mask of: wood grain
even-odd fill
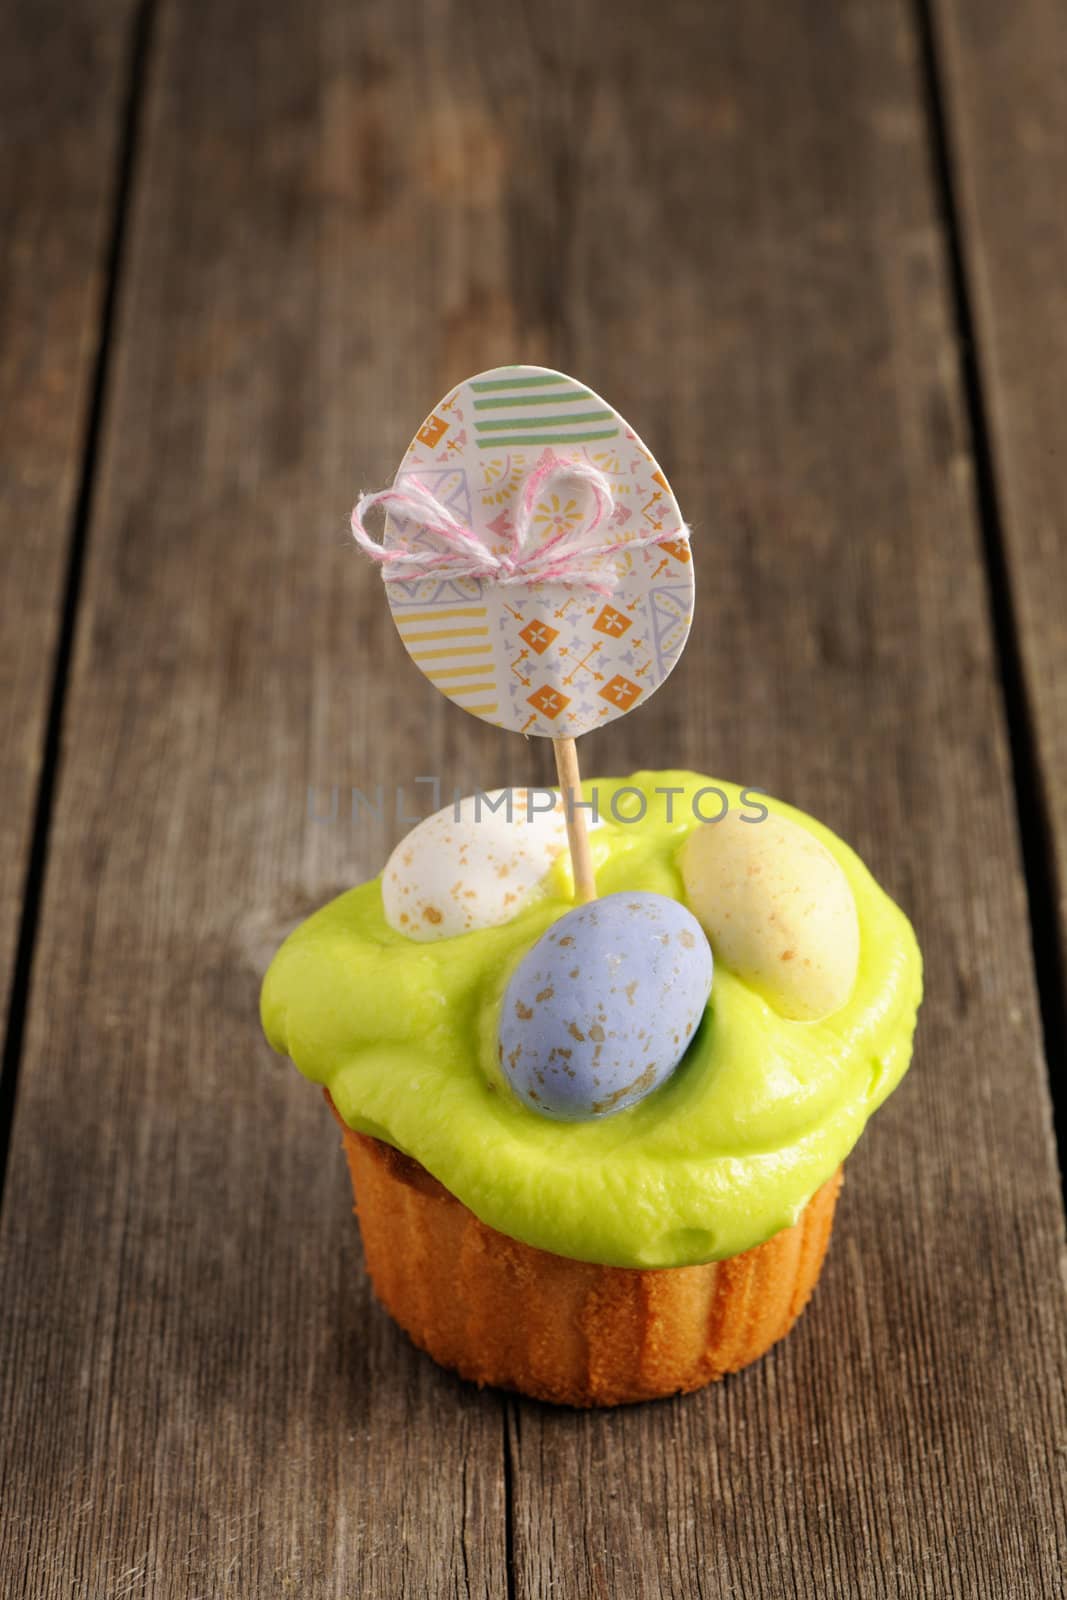
[[[1013,807],[910,14],[902,5],[540,6],[529,15],[486,6],[219,1],[161,9],[109,409],[0,1247],[1,1390],[0,1571],[12,1596],[499,1596],[1058,1595],[1067,1535],[1060,1487],[1065,1420],[1061,1229]],[[428,404],[467,372],[515,357],[570,367],[611,399],[656,449],[696,530],[701,613],[685,658],[653,708],[582,742],[586,772],[685,762],[779,792],[840,828],[916,918],[930,981],[915,1069],[850,1162],[827,1274],[798,1330],[755,1370],[688,1400],[586,1418],[471,1390],[418,1357],[369,1301],[335,1135],[318,1095],[269,1055],[255,1023],[258,978],[283,931],[335,891],[375,871],[403,822],[347,821],[346,791],[434,775],[467,788],[549,776],[552,752],[503,737],[432,695],[397,643],[375,577],[345,542],[345,510],[357,489],[384,481]]]
[[[929,963],[915,1070],[850,1161],[827,1275],[800,1327],[762,1366],[696,1398],[596,1421],[516,1403],[510,1428],[518,1595],[1052,1595],[1060,1592],[1064,1546],[1062,1238],[1001,705],[995,675],[942,239],[936,221],[915,39],[905,9],[870,3],[847,8],[746,6],[630,13],[623,37],[591,26],[556,34],[562,88],[539,97],[543,168],[577,172],[563,297],[568,361],[654,442],[695,531],[700,611],[686,657],[652,709],[582,743],[586,771],[683,761],[783,793],[839,827],[914,915]],[[525,146],[519,67],[504,95],[515,150]],[[609,333],[634,327],[638,354]]]
[[[0,505],[0,901],[0,995],[6,1011],[9,1001],[71,541],[76,513],[110,235],[132,1],[78,0],[74,2],[6,5],[0,12],[0,242],[0,422],[4,459]]]
[[[1007,8],[985,1],[936,0],[935,32],[973,320],[978,337],[975,359],[981,383],[1008,579],[1006,600],[1014,613],[1024,680],[1025,707],[1038,764],[1038,819],[1044,826],[1035,848],[1049,851],[1048,869],[1058,922],[1059,974],[1050,969],[1047,1000],[1059,1040],[1067,1039],[1067,1004],[1060,974],[1067,970],[1067,566],[1067,469],[1064,452],[1063,396],[1067,387],[1067,306],[1064,293],[1064,263],[1067,258],[1067,39],[1062,8],[1053,0],[1028,0]],[[1054,942],[1058,930],[1049,927],[1042,936]]]
[[[415,168],[423,89],[417,60],[404,60],[415,12],[258,3],[165,6],[157,22],[108,417],[67,718],[67,737],[0,1243],[4,1442],[0,1566],[4,1596],[210,1596],[499,1595],[505,1587],[503,1411],[499,1397],[470,1390],[419,1357],[370,1301],[339,1138],[319,1095],[268,1052],[257,1023],[258,980],[278,940],[312,906],[377,866],[382,835],[308,821],[307,787],[429,773],[440,760],[448,708],[404,684],[381,591],[345,537],[345,508],[360,484],[381,479],[424,400],[425,366],[412,360],[447,307],[425,288],[427,241],[463,243],[462,221],[429,200]],[[402,168],[384,197],[376,162]]]

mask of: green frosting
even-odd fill
[[[308,1078],[325,1086],[348,1126],[381,1139],[416,1159],[481,1219],[501,1232],[566,1257],[629,1267],[674,1267],[725,1258],[755,1246],[795,1220],[809,1199],[852,1150],[869,1116],[896,1086],[907,1068],[922,984],[921,956],[910,923],[848,847],[820,823],[772,799],[768,806],[814,833],[841,864],[854,892],[860,928],[860,964],[854,991],[845,1007],[821,1023],[786,1021],[717,959],[707,1015],[681,1065],[667,1082],[635,1106],[602,1120],[575,1124],[549,1121],[523,1106],[502,1079],[497,1057],[497,1020],[505,986],[515,965],[549,925],[572,906],[566,857],[547,875],[538,898],[505,925],[431,943],[414,943],[385,923],[379,879],[352,889],[323,908],[287,938],[265,977],[261,1014],[268,1041]],[[593,834],[599,892],[644,889],[685,901],[676,852],[695,825],[691,796],[715,782],[735,807],[743,804],[737,787],[688,772],[665,772],[594,782],[605,824]],[[624,784],[644,791],[649,809],[641,823],[611,823],[608,797]],[[673,785],[685,791],[669,802],[654,789]],[[620,813],[633,814],[633,794],[619,802]],[[717,802],[707,796],[700,804],[714,816]]]

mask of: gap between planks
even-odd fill
[[[0,1208],[3,1198],[48,854],[49,838],[58,784],[65,708],[86,556],[115,332],[116,315],[156,6],[156,0],[140,0],[131,23],[113,186],[113,195],[80,468],[71,525],[60,605],[61,614],[43,735],[41,763],[23,886],[0,1075]]]
[[[1053,1111],[1054,1133],[1063,1190],[1067,1198],[1067,1101],[1051,1064],[1067,1060],[1067,1015],[1060,999],[1067,991],[1067,954],[1062,941],[1051,865],[1053,860],[1052,826],[1044,786],[1033,714],[1025,678],[1018,611],[1012,585],[1002,509],[993,457],[991,429],[983,379],[982,360],[964,247],[964,230],[957,194],[954,158],[945,103],[946,90],[931,0],[914,0],[921,73],[921,96],[928,126],[933,187],[944,235],[949,282],[949,302],[956,328],[960,375],[975,477],[975,495],[984,561],[989,614],[1009,742],[1013,796],[1024,871],[1032,957],[1039,1002],[1046,1079]]]

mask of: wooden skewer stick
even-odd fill
[[[575,902],[581,904],[596,899],[597,894],[594,870],[584,810],[576,803],[581,801],[580,774],[575,740],[571,737],[552,740],[564,811],[575,887]]]

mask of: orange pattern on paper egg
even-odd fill
[[[570,699],[549,685],[544,684],[528,697],[528,703],[550,720],[554,720],[570,703]]]
[[[691,552],[688,542],[684,540],[661,540],[658,547],[663,549],[684,565],[692,561]]]
[[[610,637],[620,637],[632,626],[632,619],[627,617],[611,605],[605,605],[592,625],[593,629]]]
[[[540,621],[534,620],[527,624],[523,629],[519,630],[519,636],[536,653],[541,656],[559,635],[559,630],[555,629]]]
[[[631,708],[642,692],[640,686],[618,673],[603,688],[598,691],[599,695],[620,710],[625,711]]]
[[[435,413],[431,413],[416,435],[417,440],[424,445],[431,448],[438,443],[448,429],[449,425],[445,420]]]

